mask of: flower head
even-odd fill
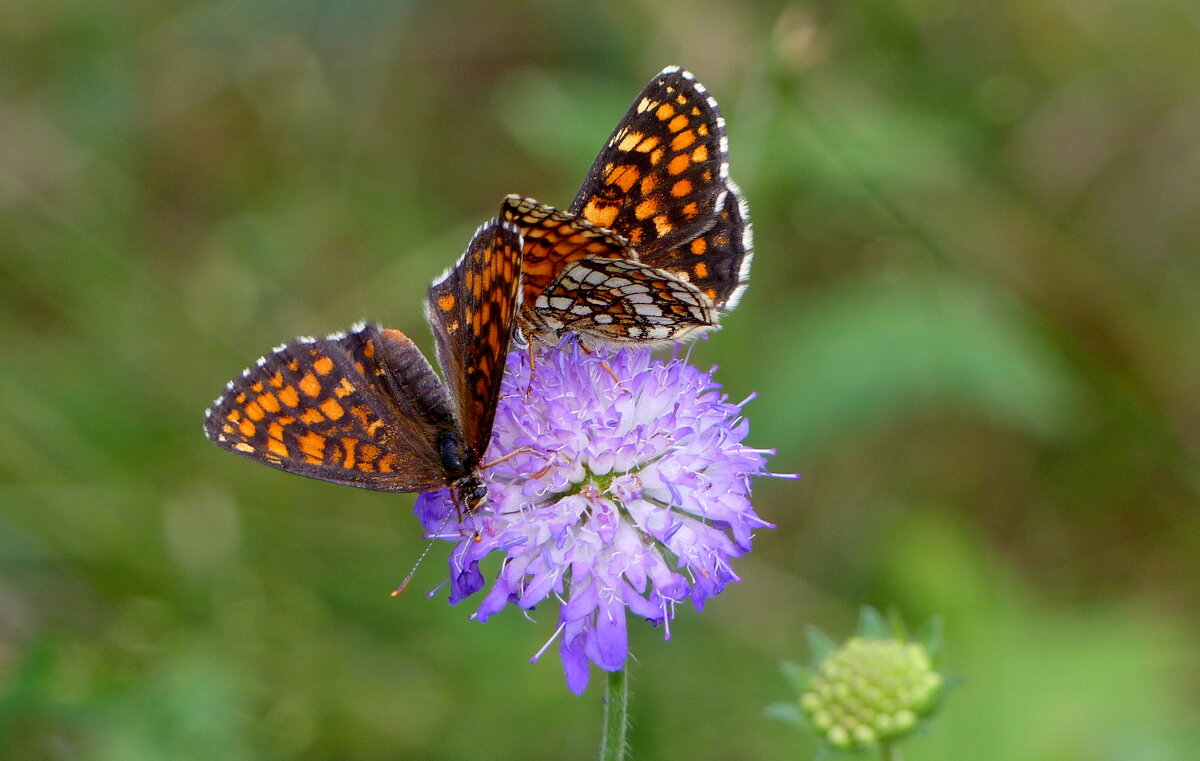
[[[739,405],[728,402],[711,376],[678,359],[655,361],[648,350],[622,350],[606,358],[591,355],[571,340],[539,354],[532,374],[526,352],[511,352],[495,422],[491,456],[505,458],[483,470],[490,497],[486,507],[458,522],[447,490],[421,495],[415,509],[426,529],[458,544],[451,553],[450,600],[457,603],[486,584],[478,563],[492,551],[504,556],[498,576],[473,617],[481,622],[511,603],[528,610],[552,595],[560,601],[557,630],[568,687],[581,694],[589,679],[589,662],[611,671],[623,668],[628,653],[626,610],[657,624],[669,623],[677,603],[690,599],[697,609],[737,578],[730,561],[750,550],[753,530],[772,526],[758,517],[750,505],[751,480],[765,472],[765,451],[742,444],[749,428]]]

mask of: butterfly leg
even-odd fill
[[[480,469],[486,469],[506,461],[517,455],[535,451],[533,447],[529,446],[521,446],[495,459],[480,465]]]
[[[526,342],[530,371],[529,384],[526,388],[526,395],[528,396],[532,386],[533,377],[536,370],[536,354],[534,346],[535,342],[546,348],[553,348],[558,344],[545,338],[541,332],[531,332],[530,337]]]
[[[539,451],[535,447],[529,446],[522,446],[498,458],[481,465],[480,468],[485,469],[503,462],[519,454]],[[553,465],[555,452],[551,452],[546,466],[532,474],[528,474],[527,478],[536,479],[540,478],[546,474]]]
[[[544,467],[533,473],[529,474],[528,478],[535,479],[539,479],[546,475],[553,466],[555,458],[554,455],[557,455],[557,452],[553,452],[551,457],[548,458],[547,463]]]
[[[633,394],[623,383],[622,379],[618,377],[608,360],[600,355],[599,351],[588,345],[583,339],[579,339],[579,347],[589,356],[593,358],[599,358],[602,369],[613,379],[618,388],[629,394]]]

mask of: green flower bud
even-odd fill
[[[934,669],[933,659],[925,644],[907,640],[901,631],[890,637],[883,629],[880,614],[865,610],[860,631],[868,632],[851,638],[839,648],[827,647],[822,660],[812,670],[799,701],[799,707],[811,727],[834,749],[857,750],[892,742],[912,732],[937,707],[945,680]]]

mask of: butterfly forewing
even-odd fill
[[[582,258],[601,259],[636,259],[637,255],[627,241],[612,231],[597,226],[578,216],[518,195],[508,195],[502,203],[501,220],[514,224],[520,230],[522,237],[521,277],[524,304],[529,307],[569,264]]]
[[[489,443],[506,357],[520,302],[521,235],[514,225],[494,220],[478,229],[461,261],[431,286],[426,311],[428,321],[435,338],[438,357],[454,400],[466,443],[478,458],[483,456]]]
[[[347,334],[336,334],[323,339],[301,339],[277,348],[227,385],[226,391],[206,413],[205,431],[209,438],[224,448],[279,469],[322,480],[381,491],[424,491],[441,487],[463,474],[447,472],[438,449],[439,437],[456,435],[457,427],[447,391],[415,345],[402,332],[361,324]]]
[[[726,142],[724,121],[714,100],[690,73],[672,66],[655,77],[636,98],[600,152],[569,210],[602,227],[610,229],[627,239],[645,261],[647,253],[674,248],[702,234],[714,225],[714,216],[726,193]]]

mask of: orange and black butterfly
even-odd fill
[[[513,221],[524,234],[523,273],[525,295],[520,317],[522,328],[533,336],[556,337],[568,331],[601,343],[650,345],[684,340],[716,326],[719,315],[734,308],[747,285],[752,252],[752,237],[745,201],[728,175],[726,125],[715,100],[690,72],[668,66],[645,87],[622,118],[591,167],[581,189],[567,211],[561,211],[527,198],[508,196],[502,205],[502,218]]]
[[[435,338],[438,359],[448,383],[443,383],[414,343],[402,332],[359,323],[347,333],[334,334],[322,339],[302,338],[278,347],[230,383],[206,413],[205,434],[221,447],[282,470],[325,481],[381,491],[420,492],[451,486],[459,502],[474,511],[487,497],[477,470],[489,444],[506,357],[520,300],[520,233],[515,227],[494,220],[478,230],[462,258],[431,286],[425,313]]]

